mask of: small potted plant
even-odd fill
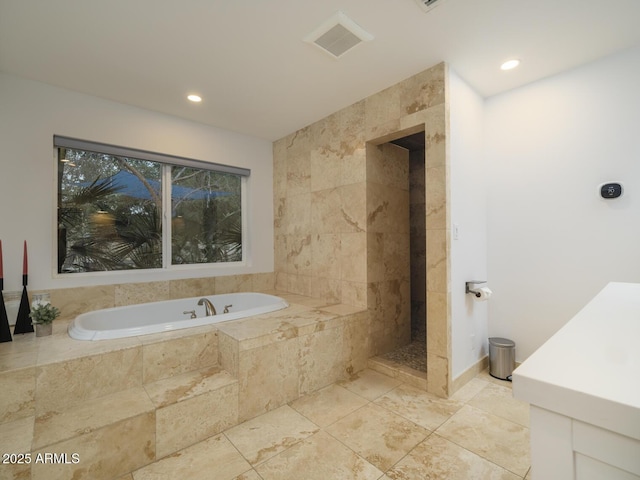
[[[60,314],[60,310],[49,303],[39,303],[31,307],[30,315],[32,322],[36,327],[36,337],[39,337],[51,335],[52,331],[52,323]]]

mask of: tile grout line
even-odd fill
[[[230,428],[218,434],[224,436],[226,439],[235,450],[247,463],[256,474],[261,479],[263,478],[262,477],[257,471],[254,466],[244,455],[238,448],[232,440],[227,436],[226,432],[230,430],[230,429],[234,427],[230,427]],[[248,472],[249,471],[248,469],[247,472],[243,472],[243,474]]]
[[[456,445],[461,448],[474,455],[485,460],[486,461],[498,466],[502,469],[511,473],[520,478],[526,477],[526,472],[524,477],[504,466],[499,464],[492,460],[478,453],[472,451],[457,442],[453,439],[447,437],[439,433],[438,430],[442,427],[456,415],[454,414],[436,429],[434,433],[441,438]],[[489,415],[510,423],[521,428],[529,429],[517,423],[507,419],[501,417],[478,407],[465,403],[465,405],[472,409],[478,410],[479,411],[486,415]],[[529,465],[529,469],[531,468]]]

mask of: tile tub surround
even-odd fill
[[[428,391],[444,397],[452,394],[450,306],[450,235],[448,132],[449,126],[447,96],[448,68],[446,64],[439,64],[274,142],[274,217],[276,289],[367,308],[370,312],[372,325],[371,340],[372,355],[382,355],[409,342],[410,330],[409,281],[405,271],[409,257],[408,233],[409,205],[408,172],[390,151],[389,141],[421,131],[425,131],[425,217],[426,249],[425,254],[428,346],[427,351]],[[395,221],[406,217],[400,229]]]
[[[340,304],[328,305],[313,299],[276,292],[287,299],[291,307],[282,311],[218,325],[102,342],[77,341],[67,337],[64,321],[56,321],[52,337],[19,336],[14,342],[0,345],[0,413],[0,430],[4,449],[15,453],[78,452],[81,458],[79,465],[31,465],[31,470],[15,466],[11,469],[28,479],[109,478],[120,476],[217,434],[239,422],[276,409],[302,396],[344,379],[365,368],[367,359],[368,314],[360,309]],[[0,467],[0,480],[18,475]]]

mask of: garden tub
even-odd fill
[[[69,337],[79,340],[103,340],[137,336],[213,324],[276,311],[288,307],[288,303],[280,297],[261,293],[243,292],[172,300],[118,307],[97,310],[81,314],[72,321],[68,329]],[[207,315],[206,303],[203,299],[208,300],[215,309],[216,314]]]

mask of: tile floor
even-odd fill
[[[231,480],[423,480],[427,479],[470,480],[496,479],[505,480],[529,479],[529,405],[512,398],[510,383],[494,379],[484,371],[446,401],[371,370],[366,370],[353,380],[332,385],[244,423],[156,462],[118,480],[200,479]]]

